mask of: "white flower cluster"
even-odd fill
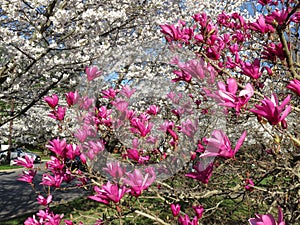
[[[138,77],[150,78],[158,74],[165,74],[169,72],[169,68],[165,64],[169,62],[171,54],[164,52],[162,35],[159,31],[159,24],[176,22],[179,18],[190,20],[191,15],[204,11],[214,16],[224,9],[228,12],[239,11],[243,1],[231,0],[224,1],[164,0],[141,1],[117,0],[112,1],[104,0],[88,0],[84,1],[70,0],[54,1],[44,0],[21,1],[17,0],[3,0],[0,9],[0,78],[1,86],[0,90],[3,94],[0,101],[9,102],[11,98],[15,98],[15,112],[17,113],[23,108],[36,99],[39,94],[58,80],[61,89],[68,88],[84,70],[87,65],[96,64],[108,75],[112,73],[118,74],[125,67],[130,68],[126,73],[126,79]],[[2,115],[1,122],[2,124],[10,115]]]

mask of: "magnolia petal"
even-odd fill
[[[246,137],[247,133],[247,131],[244,131],[243,133],[237,142],[236,147],[235,145],[234,153],[236,153],[239,149],[243,143]]]
[[[284,110],[282,109],[290,102],[291,96],[292,95],[288,95],[283,101],[281,105],[279,107],[280,110]]]
[[[290,104],[284,111],[281,116],[280,119],[280,121],[284,120],[290,112],[292,108]]]
[[[285,222],[284,222],[282,209],[278,206],[278,225],[285,225]]]
[[[234,95],[236,94],[238,87],[236,80],[233,78],[229,78],[227,81],[228,87],[228,91]]]
[[[274,215],[268,214],[264,215],[262,215],[261,218],[264,225],[276,225],[276,222],[273,216]]]

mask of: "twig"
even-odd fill
[[[143,216],[158,222],[164,225],[172,225],[170,224],[165,222],[161,219],[153,216],[144,212],[137,210],[134,211],[134,212],[139,215]]]
[[[277,27],[277,31],[281,42],[283,46],[283,50],[285,54],[287,63],[290,71],[292,74],[294,78],[300,79],[300,78],[299,74],[298,76],[295,69],[293,63],[292,57],[290,52],[288,46],[286,39],[285,40],[283,29],[282,31],[281,27]]]

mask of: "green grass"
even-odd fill
[[[137,200],[134,198],[124,198],[120,206],[122,213],[126,215],[122,219],[122,224],[130,225],[151,224],[161,224],[143,215],[139,215],[132,211],[138,210],[159,218],[164,221],[170,224],[176,224],[176,219],[173,218],[169,205],[159,198],[151,196],[149,192],[144,192],[144,195],[140,196]],[[78,199],[51,207],[51,210],[56,214],[65,214],[61,224],[64,224],[64,220],[72,220],[76,224],[82,222],[87,225],[94,224],[98,218],[106,218],[106,224],[113,225],[119,225],[120,221],[116,216],[116,210],[98,202],[90,200],[86,196]],[[200,203],[209,208],[219,203],[220,210],[214,211],[214,216],[208,215],[212,212],[205,212],[204,217],[200,220],[205,224],[244,224],[247,219],[258,211],[250,206],[247,199],[237,201],[237,199],[225,199],[220,196],[216,196],[208,199],[202,199]],[[0,222],[1,225],[15,225],[24,224],[24,222],[30,215],[30,217],[36,213],[31,213],[26,215],[5,221]],[[194,215],[193,209],[191,207],[192,203],[179,201],[183,212]],[[263,205],[259,207],[262,213],[268,209]],[[130,212],[126,205],[131,205],[133,210]]]
[[[12,166],[8,164],[4,164],[6,165],[0,165],[0,171],[7,170],[15,169],[22,168],[24,168],[22,166],[18,166],[14,165]]]
[[[63,220],[70,219],[77,224],[81,221],[85,224],[94,224],[97,219],[100,218],[107,217],[104,215],[112,215],[116,210],[112,209],[107,206],[91,200],[86,197],[84,197],[69,202],[51,207],[52,211],[57,214],[64,214]],[[172,218],[171,213],[168,206],[164,205],[162,202],[157,199],[149,198],[144,198],[141,196],[135,204],[135,208],[144,212],[148,209],[142,209],[138,207],[142,203],[144,207],[155,206],[155,210],[148,208],[150,210],[156,213],[156,215],[163,219]],[[126,217],[122,219],[123,224],[129,225],[140,224],[153,224],[154,221],[150,219],[135,213],[129,213]],[[22,216],[5,221],[0,222],[1,225],[17,225],[24,224],[24,222],[28,217],[32,217],[34,213],[30,213]],[[119,225],[119,219],[115,218],[107,221],[111,221],[105,224]],[[135,201],[135,198],[133,198],[129,201]]]

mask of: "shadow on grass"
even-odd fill
[[[99,203],[89,200],[85,197],[83,197],[71,201],[69,202],[50,207],[52,211],[56,214],[64,214],[66,218],[64,219],[68,219],[70,214],[71,214],[77,211],[88,211],[94,208],[95,208],[99,207]],[[1,221],[1,225],[19,225],[24,224],[24,222],[28,217],[32,217],[35,213],[30,213],[5,221]]]

